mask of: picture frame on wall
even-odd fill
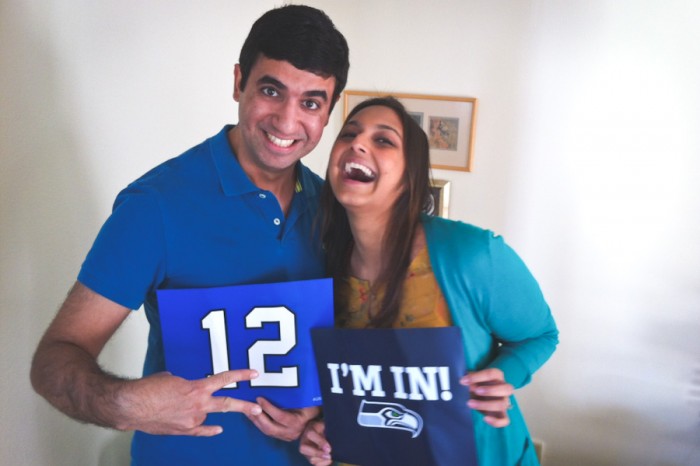
[[[478,99],[469,97],[458,97],[352,90],[345,90],[344,95],[344,108],[343,119],[347,116],[351,109],[360,102],[369,98],[391,95],[399,100],[406,108],[409,113],[428,135],[430,147],[431,168],[471,172],[473,167],[473,153]]]
[[[431,205],[426,212],[430,215],[446,218],[449,218],[450,188],[450,181],[439,179],[431,179],[431,185],[430,189],[431,199]]]

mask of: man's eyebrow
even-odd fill
[[[287,90],[288,88],[286,85],[277,79],[269,75],[264,75],[258,79],[257,84],[267,84],[272,85],[276,87],[281,90]],[[316,97],[321,98],[324,102],[328,101],[328,93],[324,90],[310,90],[303,93],[304,97]]]
[[[320,98],[325,102],[329,101],[328,100],[328,96],[326,91],[322,90],[313,90],[304,92],[305,97],[316,97]]]
[[[273,77],[268,75],[264,75],[257,80],[258,84],[269,84],[274,86],[280,89],[285,90],[287,89],[287,86],[277,79]]]

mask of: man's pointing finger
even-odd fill
[[[233,383],[244,381],[248,381],[259,376],[257,370],[243,369],[235,370],[225,371],[211,376],[203,380],[212,393],[217,391]]]

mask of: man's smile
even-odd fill
[[[290,147],[296,140],[294,139],[281,139],[267,132],[265,132],[266,135],[269,141],[273,143],[275,145],[284,148]]]

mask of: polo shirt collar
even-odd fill
[[[228,133],[235,125],[226,125],[221,131],[209,140],[210,152],[214,162],[222,189],[225,195],[232,196],[259,191],[259,189],[252,183],[243,170],[238,161],[230,145],[228,138]]]
[[[210,152],[214,162],[222,189],[225,195],[230,196],[235,196],[253,192],[257,192],[261,189],[254,185],[243,170],[229,142],[228,133],[235,125],[225,125],[221,131],[209,140]],[[302,165],[299,161],[297,167],[296,193],[303,193],[307,197],[317,195],[316,187],[310,178],[310,173],[302,169]]]

